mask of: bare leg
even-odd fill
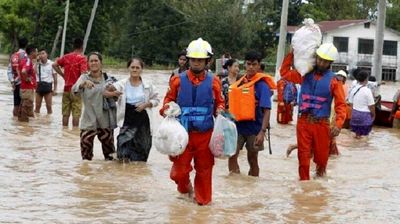
[[[43,97],[37,93],[36,92],[35,107],[35,113],[40,113],[41,106]]]
[[[69,116],[63,116],[63,118],[62,122],[64,127],[68,127],[69,120]]]
[[[73,127],[78,127],[79,125],[79,119],[81,118],[77,117],[73,117],[72,119]]]
[[[292,144],[290,145],[289,145],[286,152],[286,156],[289,157],[289,156],[293,150],[297,149],[297,144]]]
[[[239,174],[240,172],[240,168],[238,162],[239,148],[237,148],[237,150],[235,154],[236,155],[231,156],[228,161],[228,166],[229,172],[234,173],[235,173]]]
[[[44,97],[46,105],[47,113],[48,114],[52,114],[52,93],[49,93],[44,96]]]
[[[253,176],[258,177],[259,175],[258,155],[258,151],[249,151],[248,149],[247,156],[250,168],[249,172],[248,173],[249,176]]]

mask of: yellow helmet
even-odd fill
[[[202,38],[198,38],[198,39],[191,42],[187,48],[187,55],[185,55],[189,58],[196,58],[203,59],[210,58],[210,55],[213,55],[211,45],[206,41],[202,40]]]
[[[331,43],[324,43],[326,44],[322,44],[316,51],[316,54],[321,58],[330,61],[334,61],[336,60],[338,56],[338,52],[336,47]]]

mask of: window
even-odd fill
[[[358,44],[358,53],[361,54],[373,54],[373,47],[374,45],[373,40],[369,39],[359,39]]]
[[[346,52],[347,54],[348,50],[348,42],[349,38],[347,37],[333,37],[333,42],[336,47],[337,47],[339,53],[340,52]]]
[[[383,68],[382,71],[382,80],[389,81],[395,81],[396,77],[396,69],[392,68]]]
[[[368,23],[364,23],[364,28],[369,29],[370,27],[370,22],[366,22]]]
[[[396,41],[384,41],[383,50],[383,55],[397,56],[397,48],[398,42]]]
[[[333,72],[337,72],[341,70],[347,71],[347,67],[346,65],[332,64],[332,67],[331,68]]]

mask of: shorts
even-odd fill
[[[16,84],[13,92],[14,102],[14,106],[19,106],[21,103],[20,88],[20,84],[17,85]]]
[[[238,148],[241,149],[242,149],[244,145],[248,151],[260,151],[264,150],[264,140],[261,146],[255,146],[254,144],[256,137],[256,135],[245,136],[240,134],[238,136]]]
[[[71,114],[72,112],[72,117],[75,118],[79,118],[81,115],[82,106],[82,102],[81,97],[77,95],[73,95],[72,92],[65,92],[63,93],[62,102],[62,115],[65,117],[69,117]]]

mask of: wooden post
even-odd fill
[[[56,36],[54,40],[51,52],[50,57],[53,61],[55,53],[55,52],[57,48],[57,43],[58,45],[59,38],[61,34],[61,32],[63,28],[64,27],[60,26],[59,25],[58,30],[56,34]]]
[[[60,57],[64,55],[65,45],[66,31],[68,18],[69,8],[69,2],[71,1],[67,0],[66,4],[65,13],[64,25],[62,39],[62,44],[61,48]]]
[[[84,40],[83,50],[83,54],[84,54],[86,49],[88,40],[91,30],[93,22],[96,12],[98,4],[98,0],[95,0],[94,5],[92,9],[91,15],[90,18],[85,35]]]
[[[373,61],[372,74],[373,75],[375,76],[378,83],[382,81],[382,56],[383,52],[384,36],[385,21],[386,13],[386,0],[379,0],[378,7],[378,20],[377,20],[374,44],[374,51],[373,55],[374,55]]]

